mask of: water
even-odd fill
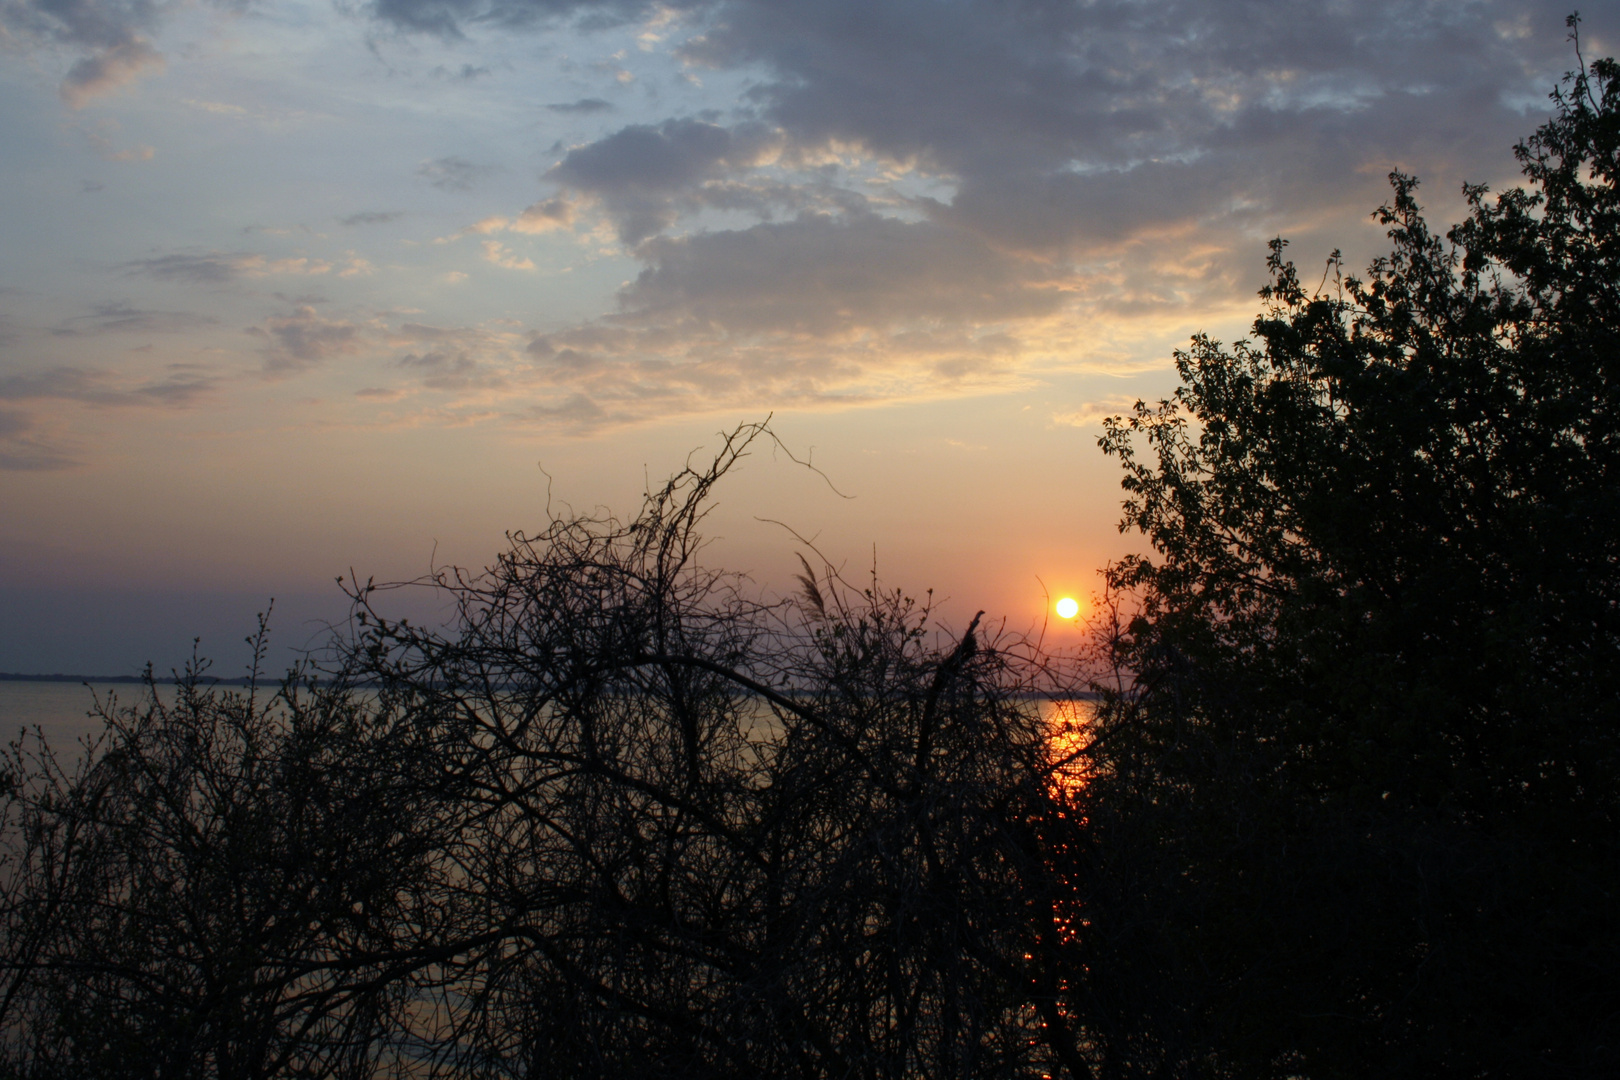
[[[145,689],[137,683],[92,684],[91,688],[76,682],[41,682],[21,680],[0,680],[0,744],[15,739],[21,729],[40,728],[51,746],[61,755],[84,739],[98,734],[104,725],[101,719],[87,714],[94,708],[96,695],[105,703],[109,694],[115,694],[120,703],[130,703],[139,699]]]
[[[138,702],[147,690],[137,683],[106,684],[15,680],[0,680],[0,745],[16,738],[20,730],[39,728],[61,759],[77,756],[76,746],[100,733],[104,722],[91,714],[97,695],[104,703],[112,693],[122,705]],[[1049,731],[1058,782],[1065,785],[1080,783],[1086,767],[1084,748],[1090,737],[1089,722],[1094,703],[1087,701],[1043,701],[1038,708]]]

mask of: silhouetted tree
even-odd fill
[[[1125,465],[1125,527],[1143,531],[1157,553],[1113,565],[1110,584],[1139,598],[1141,612],[1113,641],[1137,682],[1103,709],[1098,780],[1087,792],[1092,829],[1069,869],[1091,892],[1074,959],[1093,973],[1098,1036],[1128,1060],[1191,1076],[1612,1075],[1620,1068],[1620,772],[1620,66],[1603,59],[1570,75],[1554,96],[1557,116],[1516,149],[1527,183],[1496,198],[1469,186],[1470,218],[1441,239],[1428,231],[1409,176],[1391,174],[1395,198],[1377,212],[1394,245],[1361,279],[1343,277],[1335,254],[1326,291],[1307,290],[1277,240],[1253,340],[1227,347],[1200,335],[1176,361],[1183,383],[1172,398],[1109,423],[1099,443]]]
[[[681,471],[630,520],[560,517],[537,536],[518,535],[485,573],[442,572],[424,583],[455,603],[457,618],[442,633],[381,616],[378,585],[352,585],[356,619],[318,684],[290,678],[275,695],[207,688],[199,665],[179,679],[170,705],[152,680],[136,707],[100,706],[108,731],[73,772],[38,740],[15,743],[5,761],[3,924],[5,1067],[18,1076],[222,1077],[423,1075],[510,1077],[1038,1077],[1091,1071],[1063,1004],[1064,885],[1047,858],[1057,832],[1078,822],[1052,811],[1053,753],[1031,689],[1040,658],[1016,639],[987,635],[977,617],[960,636],[931,630],[929,605],[805,565],[802,596],[766,602],[743,579],[702,566],[700,528],[713,487],[769,428],[742,426],[708,467]]]
[[[927,606],[879,589],[855,590],[807,565],[800,599],[762,603],[740,579],[701,567],[698,530],[711,488],[768,428],[752,424],[734,432],[711,467],[686,470],[652,494],[635,520],[561,518],[535,538],[517,534],[497,565],[479,577],[446,572],[429,583],[455,597],[461,614],[450,634],[378,618],[371,587],[356,590],[365,632],[351,643],[349,674],[377,682],[391,705],[434,734],[444,791],[462,826],[448,855],[457,868],[462,966],[438,1000],[435,1062],[460,1076],[1032,1077],[1049,1075],[1074,1046],[1063,1038],[1037,929],[1053,908],[1031,823],[1046,800],[1049,753],[1016,662],[974,622],[960,637],[932,645]]]
[[[65,765],[37,733],[14,742],[5,754],[0,907],[5,982],[0,1011],[7,1074],[30,1077],[372,1077],[396,1055],[388,1040],[402,1028],[432,957],[422,946],[434,928],[438,842],[409,731],[378,729],[375,710],[350,691],[286,682],[275,690],[226,691],[210,685],[195,663],[164,692],[148,672],[145,691],[135,703],[96,702],[106,730],[76,765]]]

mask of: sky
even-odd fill
[[[1514,184],[1512,146],[1548,117],[1548,91],[1576,61],[1562,4],[1481,2],[890,0],[0,0],[0,671],[118,674],[182,664],[196,639],[224,676],[246,663],[241,641],[272,597],[277,664],[346,613],[338,575],[400,582],[445,565],[487,566],[513,531],[542,529],[549,510],[634,512],[643,490],[716,446],[717,433],[768,416],[784,447],[828,479],[762,448],[720,490],[707,558],[776,593],[791,591],[802,536],[849,578],[936,596],[939,626],[959,630],[979,608],[1013,632],[1040,631],[1051,599],[1095,592],[1098,568],[1141,543],[1119,533],[1119,468],[1096,448],[1101,418],[1171,392],[1174,351],[1197,332],[1238,339],[1256,315],[1267,241],[1281,235],[1303,269],[1339,248],[1356,268],[1381,250],[1377,208],[1393,168],[1417,175],[1432,221],[1461,217],[1461,183]],[[1585,13],[1583,54],[1615,54],[1620,10]],[[397,603],[431,616],[434,597],[403,591]]]

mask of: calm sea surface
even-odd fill
[[[98,695],[104,702],[111,693],[123,704],[138,702],[146,689],[138,684],[91,684],[0,680],[0,745],[15,739],[21,729],[39,727],[55,750],[62,756],[84,738],[96,735],[103,728],[100,719],[89,715]],[[1093,703],[1080,701],[1041,703],[1040,712],[1050,727],[1053,747],[1059,762],[1081,751],[1090,734],[1086,731]],[[1059,764],[1060,773],[1069,771]],[[160,694],[169,689],[160,686]]]
[[[90,689],[79,683],[0,680],[0,744],[16,738],[20,729],[38,726],[55,749],[64,751],[86,736],[91,736],[101,731],[102,721],[87,715],[94,707],[96,694],[104,701],[109,693],[116,694],[118,701],[128,704],[139,700],[145,689],[139,684],[92,685]]]

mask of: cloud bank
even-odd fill
[[[374,4],[372,17],[398,30],[475,40],[486,26],[542,34],[558,27],[652,25],[689,71],[747,75],[741,96],[712,111],[620,125],[561,151],[528,212],[485,219],[468,231],[486,233],[605,229],[641,267],[598,320],[534,335],[528,351],[560,396],[533,414],[594,419],[720,402],[869,399],[1013,386],[1081,328],[1227,308],[1252,288],[1269,235],[1366,218],[1386,171],[1416,168],[1441,185],[1513,175],[1509,146],[1534,126],[1554,77],[1572,60],[1558,4],[1326,3],[1090,3],[905,0],[677,0],[662,4],[560,0],[416,0]],[[588,97],[546,108],[569,115],[609,114],[608,100]],[[487,239],[483,257],[510,269],[527,257]]]
[[[1389,169],[1418,171],[1427,196],[1450,199],[1461,180],[1512,181],[1511,145],[1545,116],[1547,90],[1573,59],[1559,4],[1421,0],[1197,2],[970,0],[378,0],[348,13],[368,22],[373,41],[409,39],[436,94],[498,94],[512,67],[496,46],[532,40],[566,76],[509,109],[538,134],[522,167],[472,138],[410,149],[394,166],[408,196],[350,192],[319,213],[372,256],[316,248],[272,254],[205,242],[113,263],[132,284],[245,296],[263,279],[321,277],[346,316],[293,297],[242,316],[260,372],[287,379],[365,365],[366,403],[579,427],[636,422],[692,411],[910,400],[1030,387],[1054,371],[1144,365],[1121,341],[1192,320],[1227,319],[1251,305],[1267,239],[1277,234],[1362,235]],[[0,0],[0,19],[11,37],[69,57],[59,92],[76,109],[158,70],[163,28],[176,9],[155,0]],[[148,298],[58,322],[57,336],[203,331],[183,301]],[[404,231],[435,219],[431,288],[418,285],[409,299],[342,288],[432,238]],[[595,313],[554,318],[546,305],[560,274],[594,275]],[[434,310],[447,284],[462,296],[490,293],[486,320]],[[1613,51],[1620,13],[1588,19],[1589,52]],[[434,320],[468,325],[453,342],[422,336]],[[459,221],[436,218],[449,203],[468,209]],[[1084,408],[1060,422],[1091,422]]]

